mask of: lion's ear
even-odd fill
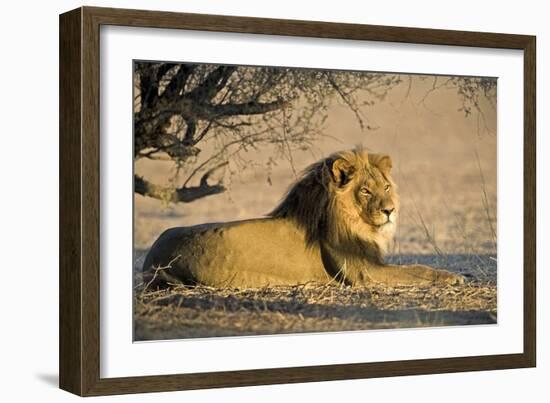
[[[381,171],[386,174],[389,174],[393,166],[393,164],[390,156],[381,154],[376,154],[378,155],[373,155],[374,159],[373,164],[377,166],[380,170]]]
[[[344,158],[340,158],[335,160],[332,164],[331,171],[332,177],[335,183],[339,186],[343,186],[349,182],[353,177],[355,173],[355,168],[353,164]]]

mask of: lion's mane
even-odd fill
[[[393,239],[395,224],[382,231],[366,225],[356,213],[349,200],[344,199],[342,190],[335,185],[331,174],[334,162],[342,159],[349,162],[354,174],[349,180],[348,187],[353,187],[353,181],[362,181],[362,175],[367,175],[374,169],[378,169],[387,156],[379,154],[370,154],[362,148],[336,153],[307,167],[303,172],[301,176],[289,189],[279,205],[268,215],[275,218],[293,219],[305,232],[307,242],[309,246],[324,242],[350,253],[368,254],[380,261]],[[395,189],[395,185],[387,170],[383,177],[393,185],[391,197],[395,205],[399,206],[399,199]]]

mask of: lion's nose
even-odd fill
[[[394,212],[395,208],[391,207],[393,208],[386,208],[382,210],[384,214],[388,215],[387,216],[387,217],[391,217],[389,216]]]

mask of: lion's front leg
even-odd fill
[[[464,284],[465,278],[461,275],[444,270],[435,269],[425,265],[416,264],[414,265],[383,265],[370,267],[363,272],[363,279],[366,284],[371,283],[380,283],[391,286],[400,285],[429,285],[442,284],[457,285]]]

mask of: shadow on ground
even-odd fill
[[[56,373],[40,373],[35,375],[37,379],[41,380],[41,381],[50,386],[57,388],[59,387],[59,375]]]
[[[479,282],[494,282],[496,285],[497,275],[497,262],[496,255],[480,254],[424,254],[420,255],[404,254],[392,255],[387,257],[387,262],[397,264],[425,264],[437,268],[444,269],[459,273]]]
[[[471,279],[463,286],[387,287],[376,285],[365,287],[349,287],[337,285],[307,285],[240,290],[227,288],[221,289],[200,286],[194,287],[177,287],[172,289],[153,292],[137,288],[134,308],[134,333],[136,341],[184,338],[203,338],[207,337],[359,330],[495,324],[497,320],[496,303],[496,258],[486,255],[408,255],[390,256],[389,261],[402,264],[421,263],[461,273]],[[141,270],[138,265],[136,275]]]

